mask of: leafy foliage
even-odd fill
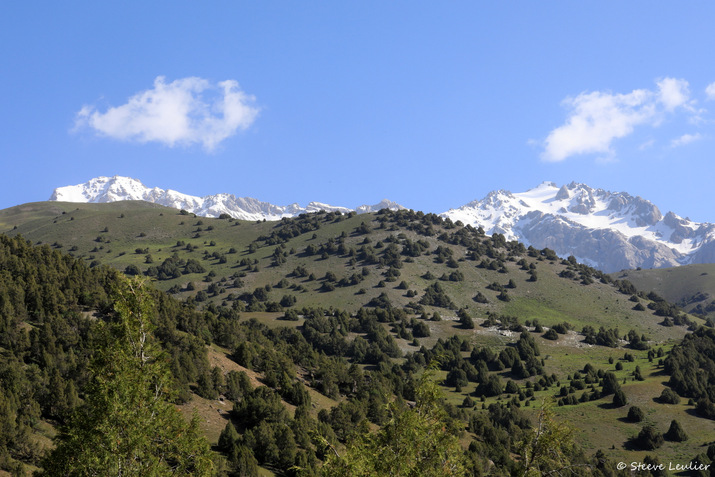
[[[344,455],[335,454],[328,459],[322,470],[322,475],[328,477],[389,475],[396,476],[426,476],[466,476],[465,461],[462,450],[441,404],[440,390],[432,378],[432,373],[424,373],[416,390],[416,402],[414,408],[410,409],[394,404],[390,406],[390,418],[380,430],[375,433],[364,431],[351,440]]]
[[[586,468],[586,464],[581,464],[575,459],[580,452],[574,441],[574,431],[569,425],[557,422],[554,418],[551,410],[548,405],[542,405],[539,411],[535,427],[531,430],[526,432],[521,443],[521,457],[517,475],[527,476],[558,475],[573,473],[580,467]]]
[[[140,281],[121,281],[116,293],[115,309],[118,315],[116,321],[99,328],[104,345],[96,355],[91,367],[92,377],[83,406],[72,417],[57,438],[57,446],[43,462],[46,475],[59,475],[212,475],[214,470],[208,445],[199,432],[196,419],[189,425],[170,401],[176,395],[165,358],[153,336],[155,314],[152,301]]]

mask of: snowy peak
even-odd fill
[[[354,210],[358,213],[367,213],[376,212],[383,209],[398,210],[406,209],[402,206],[393,201],[387,199],[383,199],[383,200],[376,204],[371,206],[365,205],[359,206]]]
[[[513,193],[502,190],[491,192],[483,199],[471,202],[462,207],[445,212],[442,216],[468,224],[481,227],[489,234],[500,233],[510,240],[518,240],[538,248],[550,247],[562,256],[574,255],[580,260],[607,271],[616,271],[624,268],[673,266],[688,263],[704,263],[715,249],[715,225],[695,223],[670,212],[664,217],[657,206],[646,200],[623,192],[611,192],[574,182],[560,187],[552,182],[545,182],[523,193]]]
[[[100,177],[92,179],[86,183],[72,186],[56,188],[49,200],[53,201],[82,202],[107,202],[119,200],[143,200],[144,196],[151,191],[139,181],[134,179],[116,176],[111,178],[107,177]]]
[[[237,197],[231,194],[222,193],[203,197],[192,196],[168,189],[149,188],[140,181],[129,177],[116,176],[112,177],[97,177],[83,184],[67,186],[55,189],[49,200],[53,201],[102,203],[129,200],[141,200],[188,211],[200,216],[211,217],[219,217],[222,213],[241,220],[279,220],[284,217],[293,217],[303,213],[317,212],[323,210],[328,212],[339,211],[343,213],[352,212],[350,208],[334,206],[318,202],[310,202],[305,208],[296,203],[285,206],[279,206],[248,197]],[[371,212],[386,208],[397,210],[405,208],[391,201],[385,200],[372,206],[363,205],[354,210],[359,213]]]
[[[504,190],[492,191],[483,198],[446,212],[441,216],[483,229],[489,234],[501,233],[509,240],[517,240],[537,248],[550,248],[563,257],[573,255],[580,261],[609,272],[638,267],[653,268],[695,263],[715,263],[715,224],[694,222],[670,212],[663,215],[655,205],[645,199],[622,192],[612,192],[575,182],[560,186],[552,182],[544,182],[526,192],[514,193]],[[353,209],[313,201],[304,207],[296,203],[282,206],[247,197],[239,197],[225,193],[201,197],[192,196],[175,191],[147,187],[138,180],[126,177],[96,177],[83,184],[61,187],[55,190],[49,200],[75,202],[111,202],[125,200],[143,200],[209,217],[217,217],[225,214],[243,220],[278,220],[320,210],[363,213],[374,212],[384,208],[397,210],[405,208],[387,199],[371,206],[363,205]]]

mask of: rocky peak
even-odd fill
[[[570,198],[569,189],[565,186],[567,185],[563,185],[559,190],[555,197],[556,200],[565,200]]]
[[[518,240],[538,248],[550,247],[562,256],[574,255],[581,261],[609,272],[624,268],[674,266],[702,259],[711,253],[696,253],[705,244],[715,242],[715,224],[696,224],[678,217],[671,213],[664,218],[657,206],[642,198],[623,192],[613,192],[592,188],[584,184],[573,182],[560,188],[554,184],[543,183],[535,188],[522,193],[499,191],[492,192],[480,201],[474,201],[458,209],[453,209],[441,215],[485,230],[488,234],[501,233],[511,240]]]

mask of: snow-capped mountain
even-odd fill
[[[509,240],[517,240],[540,249],[548,247],[564,258],[573,254],[578,260],[607,272],[640,267],[655,268],[695,263],[715,263],[715,224],[694,222],[670,212],[664,215],[651,202],[624,192],[614,193],[575,182],[561,187],[551,182],[545,182],[521,194],[502,190],[490,192],[485,198],[439,214],[452,220],[483,228],[487,234],[501,233]],[[125,200],[143,200],[209,217],[217,217],[224,213],[242,220],[274,220],[322,210],[365,213],[387,208],[394,210],[405,208],[388,199],[371,206],[364,205],[354,209],[313,202],[304,207],[297,204],[278,206],[252,198],[223,194],[197,197],[170,190],[146,187],[138,180],[126,177],[96,177],[83,184],[56,188],[51,197],[51,201],[84,202],[111,202]]]
[[[147,187],[138,180],[127,177],[115,176],[94,178],[83,184],[61,187],[55,189],[49,200],[53,201],[101,203],[128,200],[141,200],[187,211],[203,217],[217,217],[225,213],[235,218],[245,220],[279,220],[284,217],[292,217],[305,213],[316,212],[322,210],[329,212],[338,211],[346,213],[353,209],[315,202],[311,202],[304,208],[296,203],[285,206],[279,206],[247,197],[237,197],[231,194],[219,194],[202,197],[192,196],[175,191]],[[405,208],[394,202],[385,200],[372,206],[364,205],[354,210],[359,213],[373,212],[385,208],[396,210]]]
[[[640,197],[634,197],[624,192],[614,193],[577,183],[573,183],[559,187],[551,182],[545,182],[524,193],[513,193],[502,190],[491,192],[483,199],[443,213],[442,217],[483,228],[487,234],[501,233],[509,240],[517,240],[540,249],[547,247],[564,257],[572,255],[582,262],[608,272],[638,267],[656,268],[695,263],[715,263],[715,224],[694,222],[669,212],[664,216],[654,204]]]

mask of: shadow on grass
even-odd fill
[[[627,407],[625,406],[619,406],[611,402],[605,402],[597,404],[597,407],[607,410],[624,409]]]

